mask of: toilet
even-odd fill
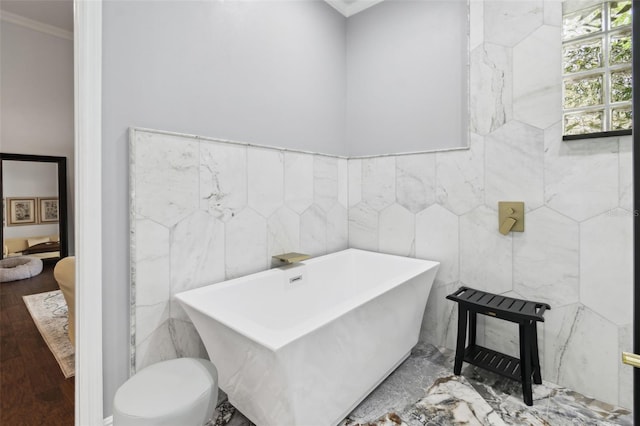
[[[117,390],[114,399],[113,426],[201,426],[207,423],[214,414],[218,393],[218,375],[215,367],[209,360],[192,358],[179,358],[154,364],[143,369],[129,379]]]

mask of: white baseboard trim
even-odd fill
[[[110,417],[104,418],[104,426],[112,426],[113,424],[113,416],[108,416]]]

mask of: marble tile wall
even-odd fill
[[[631,368],[620,364],[620,350],[631,350],[632,242],[632,162],[630,137],[566,142],[561,141],[560,23],[561,1],[470,1],[470,150],[347,160],[328,156],[278,150],[145,130],[132,130],[132,346],[132,371],[163,359],[206,354],[191,322],[171,298],[176,292],[266,269],[272,254],[295,250],[317,255],[351,247],[437,260],[442,264],[427,305],[421,336],[422,341],[454,349],[457,316],[453,304],[444,298],[461,284],[511,296],[544,301],[552,306],[538,332],[544,379],[613,404],[631,408]],[[517,356],[517,328],[511,324],[486,318],[480,324],[479,342]],[[518,200],[526,202],[526,232],[503,236],[498,233],[497,201]]]
[[[157,361],[184,356],[206,357],[206,352],[190,320],[172,296],[176,293],[267,269],[271,266],[271,255],[292,251],[307,253],[315,256],[347,248],[348,239],[347,192],[347,159],[260,147],[155,131],[131,129],[131,235],[132,277],[131,281],[132,373]]]
[[[539,331],[543,378],[613,404],[631,408],[631,368],[620,364],[620,350],[631,350],[632,294],[632,187],[631,136],[567,142],[561,141],[561,1],[471,1],[470,112],[471,133],[469,150],[349,160],[349,246],[442,261],[437,280],[429,299],[421,335],[422,341],[454,349],[457,318],[453,303],[443,298],[462,284],[511,296],[548,302],[552,307]],[[479,341],[498,350],[518,355],[517,326],[490,318],[482,321]],[[526,202],[525,233],[498,234],[497,202],[503,199]]]

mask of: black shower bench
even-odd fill
[[[454,374],[460,375],[463,361],[504,376],[522,383],[524,403],[529,406],[533,405],[532,388],[532,375],[534,384],[542,384],[538,351],[537,334],[537,321],[544,321],[543,314],[547,309],[551,309],[548,304],[506,297],[470,288],[463,286],[445,298],[458,302],[458,331],[454,370]],[[487,315],[519,324],[520,359],[503,354],[476,344],[476,336],[477,314]],[[465,348],[467,329],[469,323],[469,345]]]

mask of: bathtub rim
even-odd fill
[[[310,265],[334,257],[351,253],[363,253],[400,258],[414,266],[386,281],[382,281],[375,286],[359,294],[360,297],[340,301],[326,310],[299,323],[282,330],[274,330],[236,313],[231,310],[224,310],[221,314],[215,315],[199,306],[199,297],[204,294],[220,292],[233,285],[239,285],[250,277],[264,276],[281,274],[286,266],[269,269],[228,280],[177,293],[173,297],[178,300],[187,313],[192,309],[206,316],[239,334],[275,352],[310,333],[322,326],[338,319],[347,312],[384,295],[398,286],[403,284],[418,276],[435,268],[433,282],[440,264],[438,261],[413,258],[359,249],[351,248],[312,258],[300,263]]]

